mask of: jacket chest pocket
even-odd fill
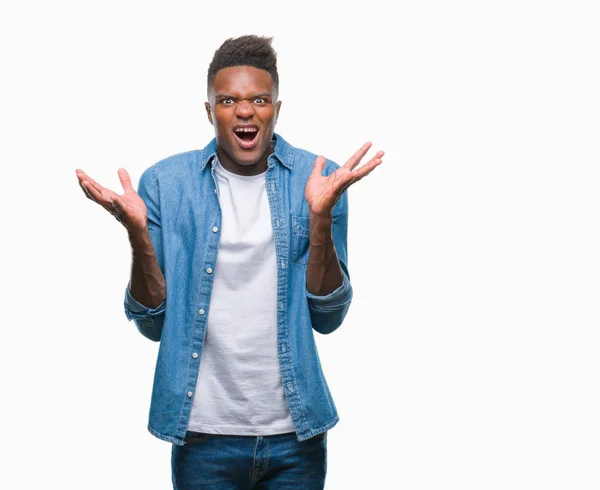
[[[291,262],[301,264],[307,264],[308,259],[310,231],[309,218],[301,216],[292,216],[292,228],[290,248],[290,258]]]

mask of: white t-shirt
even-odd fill
[[[269,435],[294,431],[282,384],[277,349],[277,263],[270,211],[265,183],[266,172],[255,176],[241,176],[225,170],[215,157],[213,167],[218,186],[218,193],[222,216],[221,233],[217,262],[212,272],[214,280],[206,332],[188,430],[216,434],[249,435]]]

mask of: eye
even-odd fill
[[[223,99],[219,102],[223,105],[232,105],[234,102],[234,100],[230,98],[225,98],[227,99]]]
[[[266,100],[265,99],[261,97],[258,97],[254,99],[254,103],[261,105],[265,104],[266,102]]]

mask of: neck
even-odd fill
[[[273,151],[273,147],[271,144],[257,162],[253,164],[242,165],[234,160],[223,150],[219,146],[217,149],[217,154],[219,161],[223,168],[224,168],[230,172],[240,175],[247,176],[257,175],[266,171],[267,167],[267,161],[268,157]]]

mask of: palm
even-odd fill
[[[325,164],[325,158],[321,156],[317,157],[311,174],[305,187],[305,197],[309,207],[310,212],[317,215],[321,215],[331,213],[335,205],[345,190],[351,185],[370,173],[375,167],[382,163],[382,157],[385,152],[379,151],[374,157],[358,169],[355,169],[370,147],[372,143],[366,143],[342,166],[328,176],[321,175]]]
[[[310,211],[314,214],[320,215],[331,211],[341,196],[345,189],[344,184],[351,176],[351,171],[343,167],[341,167],[329,176],[322,176],[319,172],[313,172],[307,182],[305,189],[305,195]]]
[[[89,177],[81,170],[77,170],[77,176],[80,184],[87,196],[89,198],[100,205],[123,224],[127,229],[142,229],[146,226],[147,216],[147,209],[145,203],[133,188],[128,174],[125,169],[119,169],[119,176],[124,192],[120,195],[109,189],[102,186]]]
[[[126,217],[128,223],[138,228],[142,228],[146,226],[147,218],[147,209],[144,202],[134,189],[125,192],[119,196],[121,200],[125,205],[123,208],[125,216],[123,217],[117,216],[120,221],[125,221]]]

